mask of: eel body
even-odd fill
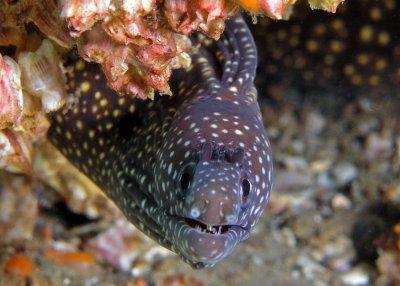
[[[192,64],[189,70],[176,70],[170,83],[173,96],[157,95],[153,101],[141,101],[117,94],[109,88],[98,66],[80,60],[69,64],[67,68],[68,90],[78,100],[52,116],[52,124],[48,134],[49,139],[66,157],[99,186],[116,204],[133,224],[160,244],[175,252],[194,268],[211,267],[229,255],[238,244],[249,236],[267,203],[271,189],[272,165],[271,150],[264,127],[253,82],[257,63],[256,49],[250,32],[241,17],[236,17],[228,21],[225,31],[219,41],[211,41],[200,34],[192,35],[192,41],[199,47],[192,57]]]
[[[354,1],[348,0],[339,5],[336,13],[328,13],[316,10],[311,11],[308,5],[300,3],[294,7],[293,14],[288,21],[275,21],[265,18],[261,18],[257,25],[251,27],[260,51],[259,56],[259,68],[258,73],[270,85],[283,83],[288,89],[304,92],[309,94],[323,91],[328,93],[337,92],[342,99],[352,97],[356,93],[368,94],[373,95],[390,93],[398,89],[398,83],[400,79],[400,45],[398,28],[400,24],[399,10],[400,6],[400,1],[396,0],[362,0]]]

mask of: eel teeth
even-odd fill
[[[209,233],[213,234],[220,235],[227,232],[231,226],[229,225],[213,225],[205,224],[195,220],[191,219],[186,219],[186,222],[193,228],[204,233]]]

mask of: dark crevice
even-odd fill
[[[118,125],[118,131],[120,136],[125,139],[128,140],[133,136],[134,132],[133,132],[135,128],[139,128],[143,126],[143,121],[141,117],[139,115],[135,114],[129,114],[121,118]]]

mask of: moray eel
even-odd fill
[[[260,51],[259,58],[259,69],[258,73],[269,85],[276,84],[282,84],[290,89],[303,92],[336,92],[342,97],[353,96],[356,91],[365,94],[375,93],[378,87],[381,93],[390,92],[397,88],[400,77],[400,42],[398,38],[400,22],[399,11],[399,1],[393,0],[360,0],[354,1],[348,0],[338,6],[338,11],[334,14],[316,10],[312,12],[306,2],[295,5],[293,13],[289,21],[275,21],[265,18],[260,18],[258,24],[251,26],[252,31]]]
[[[199,48],[192,56],[192,64],[189,70],[176,70],[170,83],[173,96],[157,95],[153,101],[142,101],[119,95],[109,88],[98,66],[80,60],[67,65],[68,92],[75,95],[76,101],[54,114],[48,136],[51,141],[66,157],[99,186],[115,203],[136,227],[163,246],[175,252],[194,268],[211,267],[229,255],[238,244],[249,236],[267,203],[270,194],[272,181],[272,165],[271,148],[263,125],[255,87],[253,83],[257,62],[256,48],[250,32],[240,16],[227,21],[226,29],[219,41],[213,41],[200,34],[193,35],[191,39]]]

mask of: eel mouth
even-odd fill
[[[221,235],[226,233],[235,225],[209,225],[193,219],[188,218],[184,218],[187,224],[194,229],[201,232],[216,235]]]

